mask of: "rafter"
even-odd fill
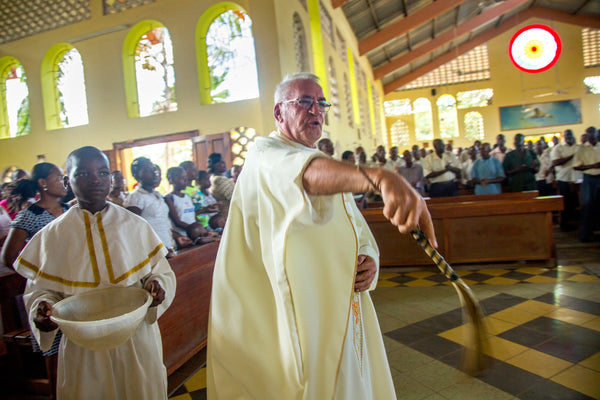
[[[332,7],[335,9],[342,6],[342,5],[348,1],[349,0],[332,0]]]
[[[420,9],[414,13],[390,25],[384,29],[364,39],[359,42],[359,54],[362,55],[384,44],[394,38],[400,36],[421,25],[454,8],[468,0],[438,0]]]
[[[582,2],[582,3],[573,14],[577,14],[588,5],[591,1],[592,0],[586,0]]]
[[[434,51],[459,37],[468,33],[489,21],[526,3],[531,0],[507,0],[507,1],[475,17],[474,17],[459,25],[454,29],[449,31],[401,56],[373,71],[375,79],[379,79],[384,76]]]
[[[541,7],[533,7],[516,14],[503,22],[499,26],[489,29],[470,40],[447,52],[434,60],[395,80],[385,85],[384,86],[384,93],[387,94],[401,87],[427,73],[451,61],[457,57],[488,41],[510,29],[522,23],[531,18],[540,18],[585,27],[600,29],[600,19],[594,16],[580,15],[574,15],[557,10]]]

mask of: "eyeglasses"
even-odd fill
[[[316,101],[312,98],[305,97],[307,98],[299,98],[280,102],[281,104],[290,103],[294,103],[301,108],[306,110],[310,110],[315,102]],[[331,104],[324,100],[317,100],[316,102],[318,110],[321,112],[326,112],[331,108]]]

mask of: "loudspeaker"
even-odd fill
[[[437,89],[433,88],[431,90],[431,94],[432,96],[436,96],[437,91],[435,90]]]

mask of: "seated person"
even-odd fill
[[[237,180],[242,170],[242,165],[233,165],[231,169],[231,175],[232,175],[231,179],[233,182],[237,182]]]
[[[187,194],[191,197],[193,197],[197,190],[193,182],[197,177],[198,173],[198,169],[193,161],[185,161],[180,163],[179,167],[184,168],[186,175],[186,186],[183,192]]]
[[[63,336],[59,348],[57,398],[62,399],[167,399],[167,375],[163,361],[161,337],[157,319],[170,305],[175,295],[176,278],[165,258],[166,251],[161,241],[147,222],[122,208],[106,201],[110,186],[110,172],[106,156],[96,148],[84,147],[74,151],[68,156],[66,164],[67,178],[77,199],[77,205],[49,224],[31,239],[14,264],[15,270],[28,280],[24,296],[31,330],[43,350],[47,350],[53,342],[58,326],[50,319],[54,304],[65,298],[100,288],[133,286],[146,289],[153,298],[148,313],[131,338],[124,344],[108,350],[94,351],[81,347]]]
[[[225,162],[222,158],[221,154],[217,153],[213,153],[209,156],[208,163],[208,169],[211,175],[210,180],[211,186],[210,191],[213,196],[219,203],[219,212],[223,214],[226,217],[228,213],[229,207],[235,184],[229,179],[223,175],[226,170],[226,166]]]
[[[169,249],[169,255],[173,255],[176,246],[180,248],[190,245],[191,241],[186,235],[182,235],[172,231],[169,216],[169,208],[160,193],[154,189],[160,185],[160,173],[153,163],[147,157],[139,157],[134,159],[131,165],[131,173],[138,183],[138,185],[129,195],[124,204],[127,209],[144,218],[149,223],[160,238],[167,249]]]
[[[471,173],[472,175],[472,184],[476,186],[474,191],[476,195],[495,194],[500,194],[502,191],[501,183],[504,181],[505,177],[503,166],[497,158],[491,156],[491,147],[489,143],[484,143],[480,148],[481,157],[474,162]]]
[[[212,195],[209,190],[211,185],[210,176],[205,170],[199,170],[196,182],[198,186],[198,189],[196,193],[192,198],[195,208],[197,219],[205,228],[209,226],[209,221],[212,216],[218,214],[219,210],[219,205],[216,199]]]

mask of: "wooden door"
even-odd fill
[[[209,155],[213,153],[220,153],[224,160],[228,169],[232,167],[231,141],[229,132],[223,132],[223,133],[199,136],[192,138],[193,144],[194,159],[199,170],[207,170],[207,164]]]

